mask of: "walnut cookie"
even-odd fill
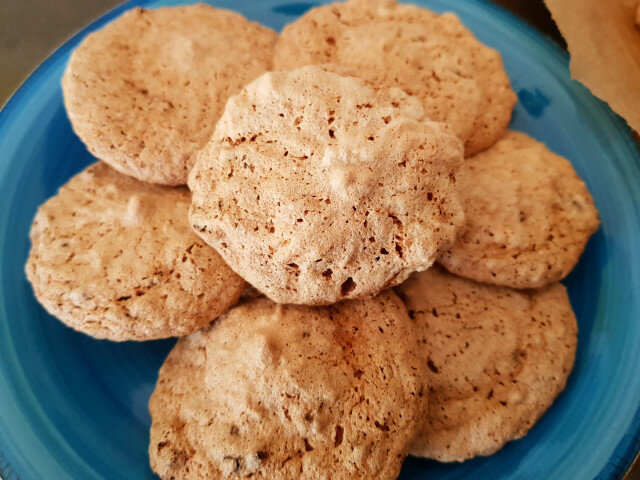
[[[274,68],[282,70],[289,70],[310,64],[334,63],[352,68],[359,76],[376,84],[400,88],[419,99],[424,107],[427,118],[448,124],[465,145],[465,155],[469,156],[491,146],[502,134],[507,127],[517,98],[511,87],[499,53],[479,42],[453,13],[439,15],[420,7],[398,3],[394,0],[350,0],[314,8],[284,28],[276,45]]]
[[[476,456],[493,454],[507,442],[524,436],[564,388],[574,362],[577,342],[577,325],[565,287],[556,283],[539,290],[522,291],[479,283],[452,275],[437,267],[416,274],[396,290],[404,300],[417,332],[417,341],[430,388],[428,409],[424,413],[426,421],[412,448],[411,454],[447,462],[467,460]]]
[[[462,162],[462,144],[441,124],[419,120],[423,115],[419,102],[398,89],[380,89],[328,67],[308,66],[292,72],[267,73],[250,84],[239,94],[231,98],[208,146],[201,152],[188,183],[194,195],[189,215],[194,230],[216,249],[234,270],[275,302],[320,305],[351,298],[372,297],[386,287],[402,283],[412,271],[428,269],[440,252],[453,244],[465,219],[454,187],[455,173]]]
[[[272,54],[277,35],[271,29],[250,21],[237,13],[200,4],[190,6],[149,10],[138,8],[130,10],[102,29],[87,36],[73,53],[62,81],[65,107],[74,130],[93,155],[120,171],[143,181],[175,186],[185,184],[196,153],[208,141],[230,95],[237,93],[244,85],[271,68]]]
[[[278,305],[265,298],[257,298],[234,308],[209,327],[179,341],[161,368],[157,385],[149,403],[152,420],[149,452],[153,469],[162,479],[243,478],[274,480],[317,480],[395,479],[421,424],[420,415],[427,407],[425,378],[415,347],[413,326],[402,303],[392,291],[386,291],[373,299],[348,301],[325,307]]]
[[[38,210],[31,229],[32,246],[25,271],[37,298],[48,311],[70,327],[95,337],[119,341],[128,340],[144,340],[189,334],[207,324],[237,302],[246,283],[228,267],[216,252],[191,231],[188,221],[190,194],[186,188],[169,188],[143,183],[119,173],[100,161],[74,177]]]

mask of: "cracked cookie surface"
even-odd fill
[[[49,312],[71,327],[95,337],[116,340],[141,340],[186,335],[207,324],[237,302],[245,286],[244,281],[229,268],[217,253],[192,232],[188,223],[189,191],[185,188],[170,188],[143,183],[119,173],[100,161],[74,177],[37,211],[30,233],[32,246],[25,271],[37,298]]]
[[[229,97],[247,83],[270,69],[276,33],[268,28],[248,20],[240,14],[202,4],[149,10],[138,8],[132,9],[102,29],[87,36],[73,53],[62,81],[66,109],[74,129],[92,154],[122,172],[144,181],[169,185],[185,184],[196,153],[209,139]]]
[[[312,307],[275,304],[263,297],[235,307],[213,324],[190,336],[180,339],[162,366],[149,408],[152,418],[149,453],[153,470],[163,479],[242,478],[277,480],[317,480],[395,479],[419,426],[418,416],[427,407],[426,385],[415,350],[415,335],[404,305],[389,289],[373,299],[348,301],[325,307]]]

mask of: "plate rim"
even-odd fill
[[[37,82],[61,56],[66,55],[74,49],[86,35],[96,30],[131,8],[144,6],[154,0],[129,0],[103,13],[69,37],[61,44],[21,82],[0,110],[0,140],[13,112],[17,110],[37,85]],[[626,478],[635,464],[640,460],[640,397],[639,404],[629,427],[621,436],[608,461],[595,478]],[[469,2],[490,10],[491,15],[495,15],[516,26],[531,39],[542,43],[560,59],[569,66],[570,55],[549,37],[515,14],[489,0],[465,0]],[[631,129],[625,121],[611,109],[607,103],[597,97],[585,86],[571,77],[571,81],[576,82],[583,86],[595,101],[593,105],[606,115],[611,124],[622,130],[626,130],[625,136],[628,144],[640,159],[640,146],[633,138]],[[14,470],[0,447],[0,478],[19,478],[19,474]],[[6,162],[0,159],[0,173],[11,163],[8,158]],[[312,0],[308,2],[310,9],[320,4]],[[415,3],[411,0],[399,0],[403,3]],[[623,466],[618,462],[614,463],[613,459],[622,460]],[[619,477],[615,473],[622,473]]]

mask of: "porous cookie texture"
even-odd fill
[[[121,172],[143,181],[172,185],[186,184],[195,153],[208,141],[230,95],[237,93],[244,85],[270,69],[276,33],[233,12],[198,4],[190,6],[149,10],[138,8],[129,11],[102,29],[87,36],[73,53],[62,82],[65,105],[74,130],[85,144],[90,152]]]
[[[149,450],[152,468],[162,479],[243,478],[276,480],[357,479],[396,479],[402,462],[420,426],[420,415],[427,407],[425,376],[415,350],[415,339],[412,324],[402,303],[390,290],[373,299],[349,301],[326,307],[278,305],[263,297],[236,307],[209,327],[179,341],[161,368],[157,385],[150,401],[152,421]]]
[[[413,319],[430,390],[428,409],[424,411],[427,421],[412,448],[411,454],[448,462],[465,460],[480,455],[491,455],[509,441],[524,436],[551,404],[564,387],[574,361],[577,341],[577,324],[565,289],[559,282],[539,290],[522,291],[479,283],[451,275],[437,267],[414,275],[398,289]]]
[[[499,53],[477,41],[470,31],[465,28],[453,13],[439,15],[417,6],[400,4],[393,0],[351,0],[344,3],[335,3],[313,9],[291,24],[285,27],[276,45],[274,64],[276,69],[288,70],[308,64],[334,63],[350,67],[365,79],[381,85],[397,87],[418,98],[423,105],[428,118],[448,124],[465,145],[465,152],[467,156],[487,148],[499,138],[508,125],[516,98],[512,90]]]
[[[237,302],[245,286],[244,281],[230,269],[216,252],[192,232],[188,223],[189,191],[185,188],[169,188],[143,183],[117,172],[103,163],[96,163],[73,178],[39,209],[31,229],[32,247],[25,271],[37,298],[49,312],[71,327],[94,337],[115,340],[141,340],[186,335],[209,323]]]
[[[482,282],[521,288],[539,287],[563,279],[575,266],[590,236],[599,228],[599,218],[592,197],[568,160],[551,152],[541,143],[522,133],[510,131],[490,149],[466,160],[457,177],[457,187],[464,205],[467,221],[466,231],[453,247],[444,251],[439,261],[450,272]]]
[[[231,99],[210,143],[201,153],[188,183],[194,194],[189,218],[195,231],[220,252],[226,262],[250,283],[278,303],[329,304],[343,299],[373,297],[387,286],[401,283],[412,271],[430,268],[440,249],[451,247],[465,218],[454,187],[456,170],[462,162],[462,145],[442,124],[416,120],[423,115],[419,103],[398,89],[379,90],[354,77],[331,72],[322,67],[310,66],[293,71],[264,74]]]

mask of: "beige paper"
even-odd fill
[[[607,102],[613,110],[623,117],[634,130],[640,133],[640,30],[636,24],[640,15],[638,0],[544,0],[567,43],[571,57],[570,66],[572,76],[590,89],[592,93]]]

